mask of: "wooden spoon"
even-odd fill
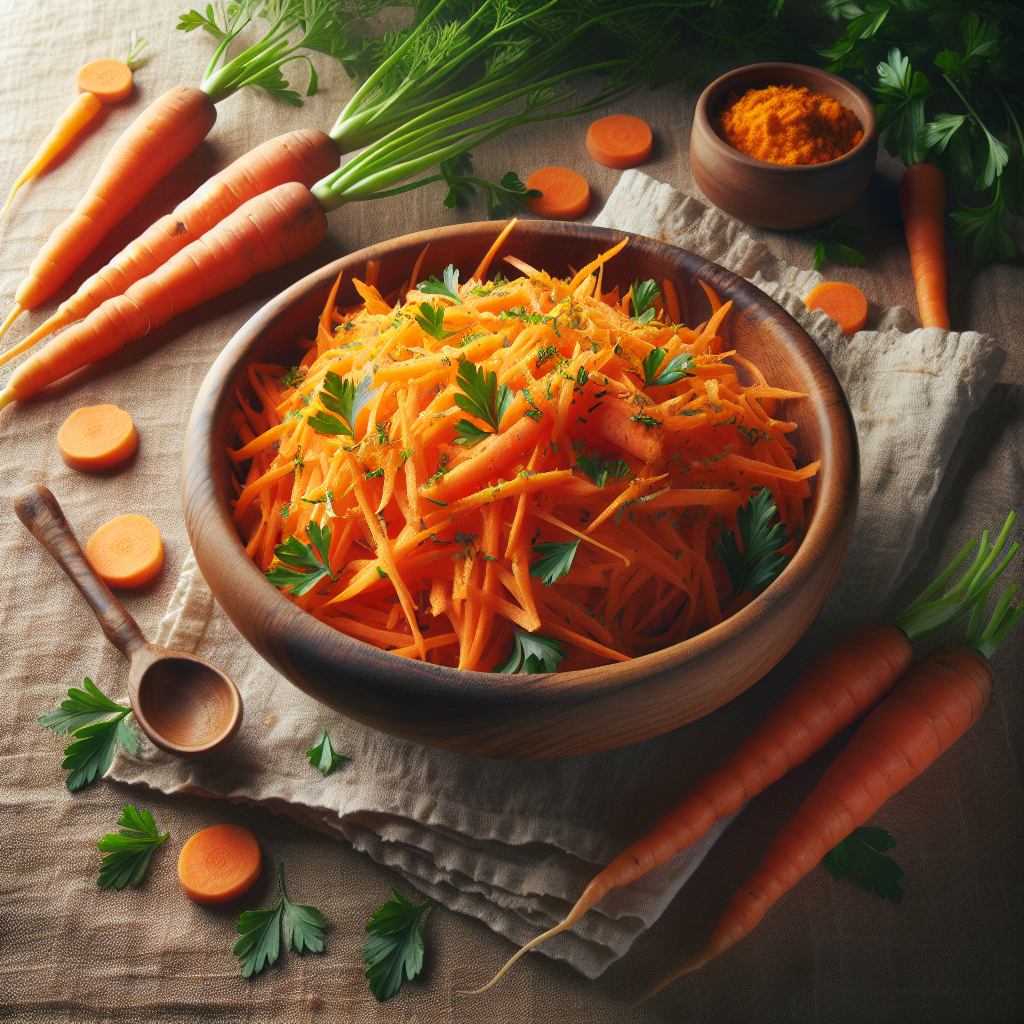
[[[242,720],[242,701],[236,686],[226,674],[199,658],[148,643],[138,627],[90,565],[52,493],[42,485],[30,485],[15,496],[15,513],[36,539],[40,541],[80,591],[101,624],[106,636],[130,662],[128,685],[130,702],[139,726],[154,744],[168,752],[181,755],[207,754],[230,741]]]

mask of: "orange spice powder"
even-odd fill
[[[807,87],[770,86],[764,89],[751,89],[738,99],[732,92],[730,105],[718,114],[718,120],[729,142],[743,153],[765,162],[790,165],[818,164],[834,160],[848,152],[862,140],[864,130],[855,114],[836,100],[821,93],[811,93]]]

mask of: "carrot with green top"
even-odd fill
[[[301,48],[321,48],[330,44],[328,29],[334,17],[335,0],[310,0],[304,5],[280,5],[264,38],[233,59],[221,63],[232,40],[266,7],[250,1],[225,7],[223,17],[211,5],[209,18],[194,11],[182,17],[178,29],[206,28],[220,40],[200,87],[179,86],[167,91],[142,112],[109,152],[86,193],[69,217],[52,232],[15,293],[15,304],[0,327],[1,337],[22,312],[34,309],[57,291],[111,230],[171,170],[198,146],[216,122],[216,104],[247,85],[258,85],[299,106],[299,95],[288,89],[280,71],[283,64],[296,59],[309,59],[296,53]],[[293,45],[287,38],[299,28],[302,38]],[[315,73],[309,91],[316,91]]]
[[[1008,587],[997,602],[986,627],[983,619],[990,580],[983,598],[975,604],[963,646],[937,648],[915,663],[888,697],[871,712],[798,811],[772,843],[759,868],[736,895],[715,928],[704,953],[665,978],[644,999],[649,998],[673,980],[706,964],[752,931],[776,901],[821,862],[826,854],[870,818],[888,799],[918,776],[978,721],[993,692],[993,673],[989,658],[1012,627],[1024,616],[1024,603],[1010,604],[1017,588]]]
[[[915,661],[912,644],[945,628],[969,611],[982,607],[992,585],[1019,548],[1015,542],[997,567],[991,569],[1004,545],[1016,515],[1011,513],[994,545],[985,531],[974,563],[945,595],[939,596],[978,543],[971,540],[937,579],[891,623],[876,622],[861,627],[816,661],[766,719],[715,772],[711,773],[658,822],[652,831],[624,851],[592,880],[565,919],[524,945],[486,985],[468,994],[477,994],[491,987],[522,955],[558,933],[568,930],[609,891],[629,884],[670,860],[675,854],[699,841],[715,824],[736,812],[748,801],[806,759],[877,704],[892,689]]]

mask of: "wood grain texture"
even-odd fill
[[[185,520],[197,561],[216,598],[242,634],[272,666],[311,696],[359,721],[417,742],[489,757],[534,758],[575,755],[623,746],[666,732],[714,710],[754,683],[787,653],[819,611],[841,568],[855,517],[858,471],[855,435],[845,398],[823,355],[796,322],[759,290],[723,268],[677,248],[644,237],[635,238],[605,272],[605,284],[627,286],[636,278],[672,279],[694,324],[708,317],[711,305],[697,282],[702,279],[735,305],[729,321],[729,344],[759,364],[773,385],[809,394],[787,406],[787,414],[802,424],[794,438],[801,462],[822,459],[822,469],[812,482],[808,527],[802,545],[777,581],[737,615],[687,642],[623,663],[569,673],[512,677],[452,669],[396,657],[341,634],[302,611],[271,585],[247,555],[230,517],[232,463],[225,452],[234,439],[230,417],[237,405],[236,390],[254,400],[245,371],[251,361],[291,365],[299,360],[296,338],[312,333],[334,279],[344,270],[339,304],[359,302],[350,279],[371,259],[381,260],[379,287],[384,294],[401,285],[426,242],[432,243],[421,276],[437,275],[450,262],[468,276],[503,225],[483,222],[405,236],[338,260],[288,289],[256,314],[225,347],[199,391],[186,433],[182,480]],[[500,250],[492,268],[508,253],[557,275],[568,275],[625,236],[620,232],[568,223],[521,222]]]
[[[75,584],[100,623],[107,638],[130,662],[128,688],[131,705],[139,726],[154,744],[173,754],[193,755],[210,753],[228,743],[241,724],[242,700],[231,678],[198,657],[170,651],[147,642],[131,615],[124,609],[88,561],[53,494],[43,485],[30,485],[15,495],[15,514]]]
[[[696,181],[707,198],[726,213],[748,223],[777,230],[798,230],[822,223],[848,210],[866,190],[876,162],[878,137],[873,105],[853,84],[822,70],[798,64],[762,63],[731,71],[710,84],[698,99],[690,137],[690,163]],[[850,109],[859,119],[865,133],[860,143],[842,157],[822,164],[798,166],[771,164],[746,155],[727,142],[715,117],[732,89],[739,95],[752,88],[764,88],[770,85],[792,85],[828,95]]]

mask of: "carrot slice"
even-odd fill
[[[868,303],[865,295],[856,286],[843,282],[821,282],[803,300],[809,310],[821,309],[831,318],[839,323],[844,333],[849,336],[863,329],[867,320]]]
[[[531,212],[545,219],[564,220],[574,220],[585,214],[590,204],[590,188],[585,178],[568,168],[553,166],[537,170],[530,175],[526,183],[528,189],[536,189],[544,193],[541,197],[524,201]]]
[[[154,578],[164,563],[164,549],[159,531],[150,520],[138,514],[127,514],[114,518],[102,526],[89,538],[85,549],[86,557],[101,578],[112,588],[131,589],[142,586]]]
[[[131,94],[133,87],[132,71],[124,62],[112,59],[102,59],[90,63],[81,68],[78,74],[77,83],[79,91],[91,93],[104,104],[112,104],[125,99]]]
[[[113,405],[106,404],[76,409],[62,424],[57,435],[58,446],[63,460],[70,468],[84,472],[107,469],[127,459],[136,450],[138,439],[136,429],[130,414]]]
[[[588,153],[596,162],[604,166],[620,169],[634,167],[646,161],[652,151],[653,139],[651,129],[643,120],[628,115],[618,114],[602,118],[592,123],[588,130],[585,144]]]
[[[220,824],[198,831],[183,845],[178,862],[179,880],[186,895],[195,902],[207,905],[223,904],[237,898],[249,890],[259,877],[262,866],[261,849],[249,829],[233,824]]]

